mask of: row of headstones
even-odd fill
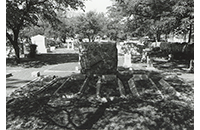
[[[37,52],[40,53],[47,53],[47,49],[46,44],[45,36],[39,35],[35,35],[37,36],[31,37],[31,42],[36,45],[37,45]],[[66,47],[68,48],[66,49],[72,49],[73,51],[74,47],[74,46],[73,42],[68,42]],[[50,46],[50,51],[56,50],[55,49],[55,48],[53,45],[51,48]]]
[[[132,67],[131,56],[131,54],[124,54],[124,61],[123,66],[126,67]],[[153,68],[153,65],[152,58],[148,56],[146,56],[145,60],[146,58],[146,63],[148,68]]]

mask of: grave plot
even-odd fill
[[[161,73],[144,70],[129,70],[124,68],[118,69],[116,64],[109,62],[109,60],[117,62],[115,56],[115,46],[109,46],[114,54],[109,53],[102,49],[104,45],[98,44],[99,49],[83,47],[81,62],[82,73],[60,78],[61,77],[44,77],[14,92],[7,100],[6,107],[7,119],[7,129],[64,129],[120,129],[170,129],[174,130],[181,129],[193,129],[194,127],[193,86],[188,85],[185,81],[169,73]],[[87,56],[89,51],[92,55]],[[97,52],[101,49],[101,53]]]
[[[166,77],[160,74],[155,74],[151,72],[126,71],[120,72],[122,77],[127,99],[120,98],[120,93],[115,83],[109,81],[102,83],[102,88],[100,92],[101,100],[96,100],[96,82],[92,82],[88,83],[88,87],[80,98],[75,98],[77,93],[80,89],[86,77],[86,74],[79,74],[61,78],[57,78],[47,77],[30,84],[25,87],[15,91],[7,100],[7,129],[70,129],[122,129],[120,128],[131,129],[141,128],[147,129],[156,128],[175,129],[180,129],[184,128],[189,129],[193,129],[193,91],[191,86],[189,86],[181,80],[175,84],[171,84],[172,80],[168,81],[165,79]],[[94,78],[94,81],[98,81],[98,78]],[[178,86],[183,88],[178,90]],[[189,91],[184,91],[185,88]],[[173,80],[177,81],[177,79]]]
[[[81,58],[80,62],[81,68],[81,72],[84,74],[86,74],[86,78],[78,94],[82,94],[84,90],[88,85],[89,83],[93,81],[96,82],[96,95],[99,99],[100,97],[100,89],[103,82],[109,81],[115,83],[119,88],[120,96],[125,98],[124,91],[124,87],[120,78],[118,77],[117,76],[117,52],[116,43],[111,42],[109,43],[82,43],[82,47],[80,50],[80,58]],[[95,81],[93,80],[95,77],[99,78]]]

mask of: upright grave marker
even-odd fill
[[[68,39],[67,38],[65,45],[66,43],[66,48],[70,50],[74,50],[74,44],[75,40],[72,38]]]
[[[45,36],[40,35],[37,35],[32,37],[31,38],[32,45],[33,44],[37,45],[37,53],[47,53],[47,50],[45,40]]]
[[[101,74],[101,75],[106,74],[115,74],[117,70],[117,64],[118,60],[116,44],[111,42],[112,43],[104,43],[90,42],[86,42],[81,44],[82,47],[80,51],[80,57],[81,71],[82,73]]]
[[[123,66],[126,67],[131,67],[132,66],[131,59],[131,54],[127,53],[129,54],[125,53],[127,54],[124,54],[124,62]]]

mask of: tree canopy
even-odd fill
[[[193,9],[194,5],[193,0],[116,0],[117,2],[112,6],[110,10],[116,12],[120,15],[126,18],[126,25],[128,30],[126,30],[126,31],[134,33],[134,35],[139,36],[149,36],[153,38],[158,41],[160,40],[161,33],[162,34],[168,34],[172,32],[178,32],[184,34],[189,33],[187,32],[192,32],[192,28],[191,27],[193,24],[193,14],[194,10]]]
[[[80,39],[81,38],[88,38],[90,42],[91,41],[94,41],[95,37],[99,35],[103,35],[103,30],[105,27],[107,19],[108,18],[104,17],[104,14],[102,13],[98,13],[94,11],[89,11],[88,13],[84,14],[81,15],[76,17],[75,20],[76,18],[76,33],[79,34]]]

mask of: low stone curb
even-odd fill
[[[22,88],[38,80],[40,77],[36,77],[36,78],[28,82],[20,87],[21,88]]]

